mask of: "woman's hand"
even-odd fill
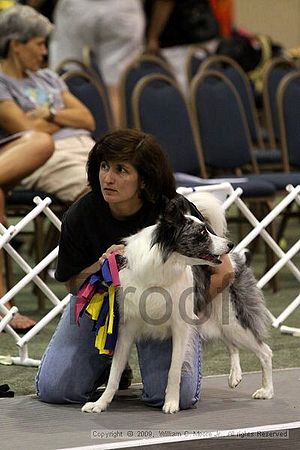
[[[221,256],[222,264],[219,265],[212,268],[212,272],[209,289],[209,297],[212,301],[216,296],[224,291],[227,287],[231,285],[234,280],[235,273],[229,256],[227,255]]]
[[[156,38],[149,38],[145,49],[145,53],[147,54],[160,55],[160,47],[159,40]]]
[[[102,254],[98,261],[97,261],[90,266],[86,268],[77,275],[74,276],[69,280],[65,283],[68,291],[74,295],[76,295],[80,286],[81,286],[84,280],[90,275],[95,272],[99,270],[99,262],[100,266],[108,256],[114,252],[123,255],[125,247],[123,244],[112,244],[106,251],[106,252]]]
[[[99,259],[99,263],[101,264],[103,263],[105,259],[107,259],[109,255],[115,252],[116,253],[122,255],[124,252],[125,246],[122,244],[113,244],[107,249],[105,253],[103,253],[101,257]]]
[[[49,109],[46,107],[42,107],[42,106],[31,110],[25,113],[28,118],[31,119],[47,119],[47,118],[49,115]]]

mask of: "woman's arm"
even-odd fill
[[[55,116],[49,120],[51,116],[50,111],[47,107],[38,107],[27,112],[25,112],[19,107],[17,103],[12,100],[6,100],[0,101],[0,120],[2,128],[10,134],[22,131],[31,130],[40,131],[52,134],[65,127],[83,128],[92,131],[95,127],[94,119],[89,109],[82,104],[74,95],[67,91],[62,94],[63,101],[65,105],[63,109],[56,111]]]
[[[210,281],[209,292],[209,299],[212,301],[218,294],[222,292],[233,282],[234,278],[234,270],[230,259],[228,255],[224,255],[221,259],[223,263],[219,265],[212,268],[212,273]]]
[[[65,127],[82,128],[91,131],[95,130],[95,122],[92,114],[88,108],[69,91],[65,91],[62,93],[62,97],[64,104],[64,108],[56,111],[54,119],[54,123],[61,127]]]
[[[172,0],[154,0],[153,2],[152,9],[147,36],[146,50],[150,52],[157,53],[160,47],[159,38],[167,23],[175,5],[175,2]]]
[[[76,295],[80,287],[87,277],[98,270],[100,266],[99,261],[97,261],[90,266],[86,268],[78,274],[70,278],[65,284],[67,291],[74,295]]]
[[[74,276],[69,280],[65,284],[67,289],[71,294],[76,295],[80,287],[87,277],[98,270],[100,266],[103,262],[110,254],[114,252],[120,254],[122,254],[124,250],[124,244],[114,244],[107,249],[95,263],[86,268],[78,274]]]
[[[47,133],[52,134],[60,129],[60,126],[53,123],[48,122],[43,119],[33,119],[30,117],[30,113],[26,113],[12,100],[4,100],[0,102],[0,118],[1,126],[7,133],[12,134],[17,132],[31,130],[42,131]]]

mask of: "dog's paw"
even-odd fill
[[[99,413],[105,410],[107,409],[105,408],[109,405],[96,402],[88,402],[83,406],[81,410],[82,412],[95,413]]]
[[[257,391],[253,393],[252,398],[257,399],[269,399],[273,398],[274,394],[273,388],[272,387],[270,388],[261,388],[257,390]]]
[[[229,387],[234,388],[242,381],[242,372],[240,371],[234,371],[232,370],[228,378],[228,383]]]
[[[177,401],[166,401],[164,404],[162,409],[164,413],[169,414],[173,414],[178,412],[179,410],[179,402]]]

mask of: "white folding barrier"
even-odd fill
[[[28,366],[38,366],[40,361],[28,357],[28,342],[55,317],[62,311],[69,301],[69,294],[60,300],[38,275],[47,266],[57,257],[58,248],[54,249],[41,261],[33,268],[23,259],[9,243],[18,233],[36,217],[41,213],[45,214],[54,225],[60,230],[61,223],[55,214],[50,210],[49,206],[51,202],[50,198],[46,198],[42,201],[38,196],[34,200],[37,206],[31,211],[14,226],[11,226],[7,229],[0,223],[0,248],[3,248],[21,268],[27,274],[0,299],[0,313],[2,317],[0,321],[0,333],[4,328],[11,335],[19,349],[19,356],[10,358],[12,363]],[[27,285],[32,280],[38,287],[55,306],[29,331],[21,337],[12,328],[9,323],[19,309],[15,306],[9,309],[4,305],[10,300]]]
[[[70,300],[69,294],[60,300],[40,277],[39,273],[57,257],[58,246],[33,268],[23,259],[9,243],[27,224],[40,214],[45,214],[52,223],[59,229],[61,224],[59,220],[49,207],[52,201],[48,198],[42,200],[38,196],[34,200],[37,206],[14,226],[7,228],[0,224],[0,246],[9,254],[25,273],[24,277],[0,299],[0,332],[5,329],[15,341],[19,351],[19,356],[11,359],[11,363],[28,366],[38,366],[40,361],[29,358],[28,353],[28,344],[31,339],[63,310]],[[258,286],[262,288],[285,266],[289,269],[300,285],[300,271],[291,260],[300,250],[300,239],[285,253],[268,233],[265,228],[289,205],[295,200],[300,206],[300,186],[295,187],[291,186],[287,187],[288,194],[263,220],[259,221],[257,219],[241,199],[242,189],[238,188],[234,190],[229,183],[224,182],[219,184],[193,188],[179,188],[177,191],[188,197],[190,193],[205,191],[214,193],[221,199],[223,209],[227,210],[233,204],[238,208],[254,229],[235,247],[234,251],[243,251],[259,234],[279,258],[278,262],[258,281]],[[31,330],[21,337],[12,328],[9,323],[19,309],[15,306],[9,309],[4,305],[10,300],[32,280],[44,293],[54,306]],[[295,310],[300,304],[300,294],[276,319],[270,312],[274,328],[280,327],[281,331],[300,335],[300,329],[287,327],[282,324]]]
[[[188,195],[193,192],[209,191],[218,193],[223,192],[224,197],[228,195],[222,205],[225,211],[234,203],[253,227],[250,233],[235,247],[233,251],[238,252],[244,250],[259,234],[279,259],[277,263],[258,281],[257,286],[262,289],[285,265],[290,270],[300,285],[300,271],[291,260],[300,251],[300,237],[290,249],[285,253],[265,229],[284,209],[294,201],[300,206],[300,185],[294,187],[289,184],[286,188],[288,194],[263,220],[259,222],[247,206],[240,198],[242,191],[241,187],[234,190],[229,183],[223,183],[216,186],[212,185],[193,188],[179,188],[178,191],[184,195]],[[277,318],[269,311],[273,326],[280,329],[282,332],[300,336],[300,328],[288,327],[282,324],[296,309],[300,304],[300,294],[289,305]]]

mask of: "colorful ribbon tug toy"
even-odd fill
[[[113,253],[103,262],[99,270],[89,276],[84,282],[78,291],[75,308],[76,323],[80,326],[80,318],[85,312],[94,322],[93,331],[97,331],[95,342],[95,346],[99,351],[100,354],[112,355],[117,341],[119,318],[119,313],[116,298],[116,289],[120,284],[117,261],[116,258],[116,253]]]

